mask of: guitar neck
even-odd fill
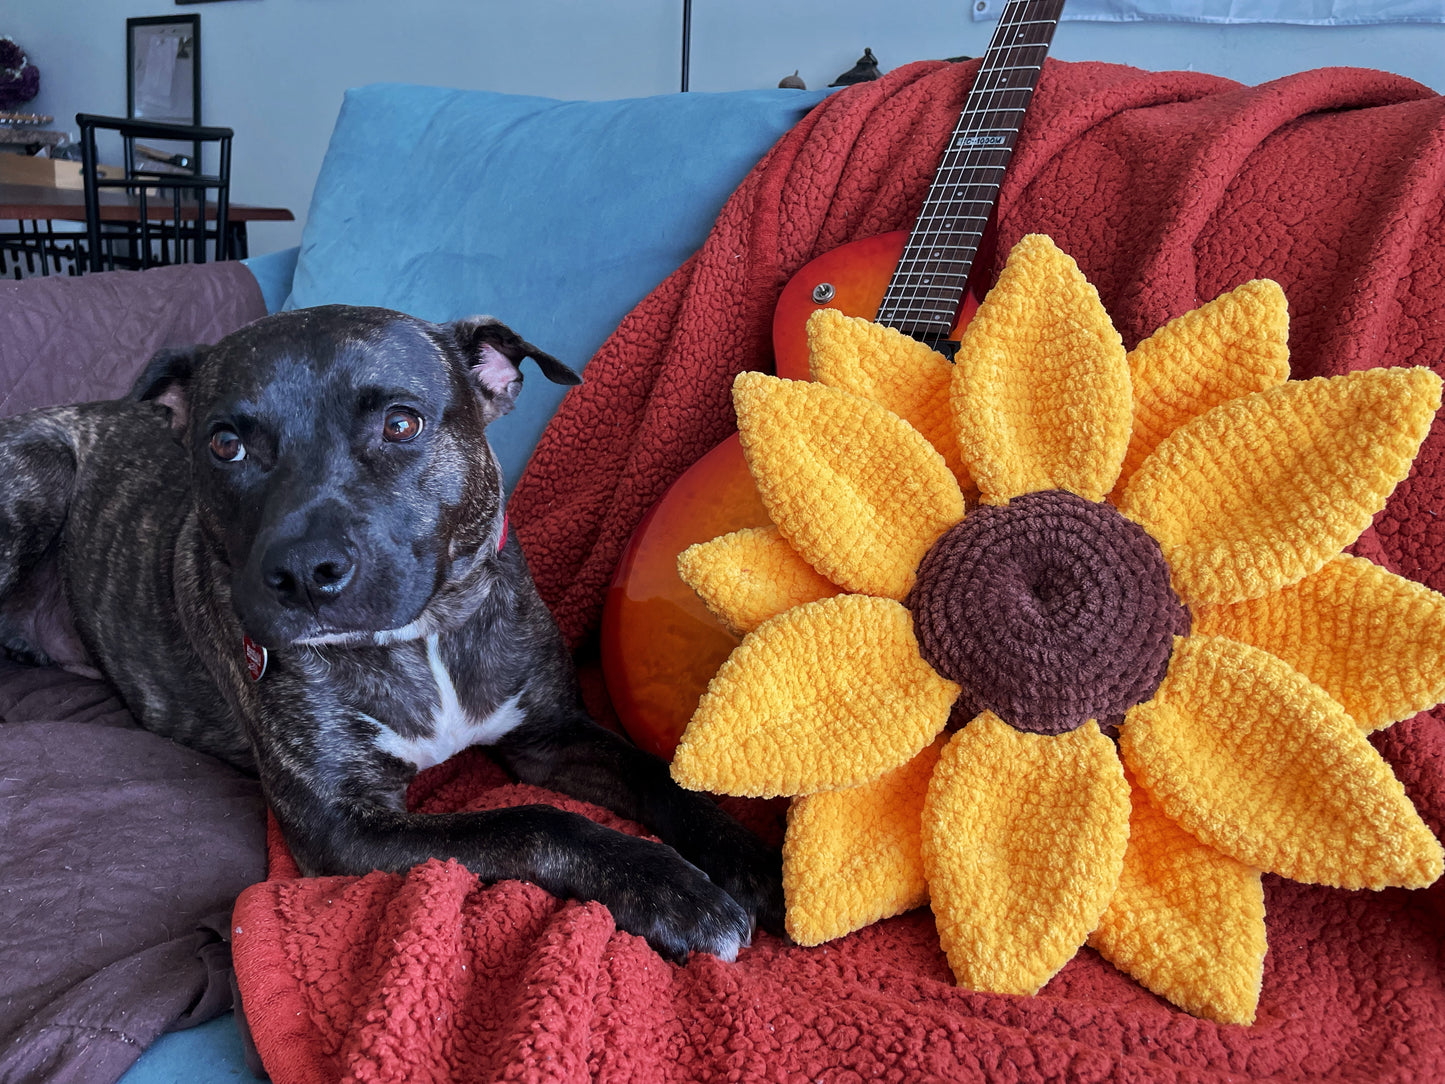
[[[938,343],[948,338],[961,304],[975,257],[1065,0],[1009,0],[996,28],[901,259],[884,295],[876,320],[923,342]]]

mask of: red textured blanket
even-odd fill
[[[614,927],[601,905],[560,902],[528,884],[484,885],[454,863],[431,863],[405,876],[301,880],[273,835],[271,877],[239,900],[234,923],[236,973],[258,1047],[275,1080],[479,1080],[1425,1081],[1445,1079],[1445,891],[1349,893],[1266,878],[1269,944],[1257,1024],[1248,1028],[1215,1026],[1173,1009],[1085,949],[1032,999],[976,994],[954,988],[927,911],[906,914],[817,949],[790,948],[764,936],[732,966],[704,957],[678,969]],[[999,200],[1000,252],[1028,231],[1049,233],[1093,282],[1129,346],[1169,319],[1252,277],[1277,279],[1290,299],[1293,372],[1301,378],[1381,365],[1445,364],[1445,99],[1403,79],[1350,68],[1312,72],[1253,89],[1204,75],[1049,62]],[[594,633],[611,571],[634,526],[671,480],[733,427],[729,388],[737,371],[767,365],[770,307],[787,276],[813,255],[855,238],[905,226],[917,209],[975,66],[918,64],[831,97],[767,155],[727,205],[706,245],[623,321],[548,429],[512,504],[512,518],[542,590],[574,644]],[[1445,590],[1445,424],[1438,421],[1412,472],[1355,551]],[[466,754],[423,775],[411,789],[414,808],[436,811],[548,800],[624,828],[608,814],[509,782],[479,754]],[[1437,836],[1445,830],[1445,710],[1395,725],[1376,739]]]

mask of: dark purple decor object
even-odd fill
[[[30,62],[22,49],[10,37],[0,37],[0,110],[7,110],[32,99],[39,93],[40,78],[38,68]]]
[[[980,506],[941,538],[922,561],[908,600],[923,657],[942,675],[962,685],[972,706],[986,708],[1017,729],[1042,734],[1061,734],[1090,720],[1116,716],[1152,695],[1167,671],[1174,636],[1188,633],[1190,616],[1171,588],[1168,566],[1155,540],[1110,506],[1057,490],[1015,497],[1007,506]]]

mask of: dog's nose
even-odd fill
[[[343,593],[355,576],[356,561],[342,544],[326,540],[304,540],[275,547],[265,563],[264,582],[284,603],[294,605],[316,605],[334,600]]]

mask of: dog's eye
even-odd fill
[[[403,443],[413,440],[422,430],[424,423],[422,417],[408,409],[394,407],[387,411],[383,423],[383,440],[394,443]]]
[[[209,447],[213,455],[219,460],[225,462],[238,462],[246,458],[246,448],[238,435],[233,431],[226,429],[217,429],[210,438]]]

